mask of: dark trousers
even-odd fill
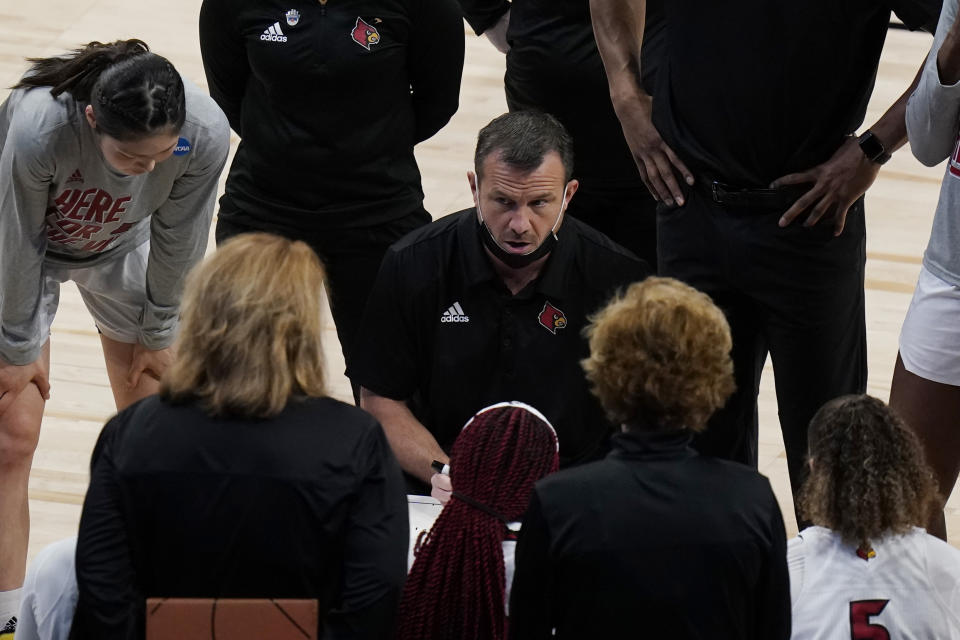
[[[806,229],[798,223],[780,229],[777,223],[784,210],[731,209],[716,204],[700,191],[691,193],[684,207],[657,211],[660,274],[681,280],[710,295],[727,316],[733,336],[733,357],[737,390],[694,443],[700,452],[757,466],[757,398],[761,373],[768,351],[772,357],[780,419],[794,495],[804,479],[808,424],[815,413],[826,401],[841,395],[865,392],[867,375],[864,294],[865,239],[863,199],[851,206],[843,235],[834,238],[832,224],[824,223]]]
[[[412,230],[430,222],[431,216],[422,208],[403,217],[374,227],[337,229],[324,232],[294,231],[277,228],[259,228],[255,225],[232,221],[228,212],[221,210],[218,216],[215,237],[218,245],[229,238],[245,232],[264,231],[303,241],[313,248],[323,263],[326,271],[326,290],[345,361],[349,364],[357,340],[361,317],[384,255],[389,246]],[[358,399],[358,388],[354,385],[354,397]]]

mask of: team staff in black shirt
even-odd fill
[[[580,333],[588,315],[604,304],[617,288],[646,276],[647,265],[577,219],[565,219],[564,212],[579,183],[570,176],[572,157],[570,138],[554,118],[540,113],[516,112],[497,118],[480,132],[475,158],[476,172],[468,174],[478,207],[448,216],[407,236],[388,251],[365,312],[358,354],[347,373],[362,386],[361,405],[379,419],[404,470],[425,482],[433,475],[432,460],[447,461],[447,453],[462,424],[479,409],[502,400],[519,400],[539,408],[555,426],[560,444],[561,467],[601,456],[612,428],[588,390],[578,361],[587,355],[587,346]]]
[[[79,592],[71,637],[77,640],[143,640],[147,597],[316,598],[320,625],[310,637],[376,640],[392,637],[394,615],[406,573],[408,519],[403,477],[380,425],[361,409],[326,397],[321,343],[323,271],[315,254],[306,244],[256,232],[228,241],[189,277],[178,357],[162,381],[160,393],[134,404],[110,420],[101,432],[91,461],[91,480],[80,521],[75,571]],[[59,601],[69,606],[69,593]]]
[[[865,222],[862,196],[889,155],[906,141],[904,111],[909,89],[859,140],[852,135],[863,122],[892,8],[909,27],[935,28],[940,0],[820,0],[798,3],[745,0],[718,3],[678,0],[668,3],[665,11],[666,55],[660,60],[652,102],[636,77],[643,64],[638,41],[646,0],[591,0],[592,15],[615,106],[646,183],[664,204],[658,213],[659,273],[676,277],[709,294],[726,313],[732,328],[737,391],[698,442],[699,450],[756,465],[757,455],[757,396],[761,370],[769,350],[775,371],[780,416],[793,490],[802,482],[807,426],[815,411],[826,401],[843,394],[864,392],[866,381],[866,336],[864,311]]]
[[[392,242],[431,219],[422,206],[423,194],[413,146],[435,134],[457,110],[464,46],[463,22],[455,0],[363,0],[349,3],[299,0],[203,0],[200,17],[200,45],[210,92],[242,139],[230,169],[218,217],[217,241],[248,230],[264,230],[308,242],[325,261],[332,312],[346,359],[350,361],[356,329],[384,251]]]
[[[568,213],[607,235],[654,266],[656,258],[655,202],[641,181],[610,100],[606,77],[592,30],[588,0],[459,0],[466,19],[477,34],[485,34],[501,51],[506,51],[507,63],[504,84],[509,110],[540,110],[554,115],[572,135],[576,160],[575,172],[580,183],[577,196],[571,203]],[[663,54],[662,0],[651,0],[643,40],[643,82],[648,92],[652,92],[657,62]]]
[[[510,607],[510,638],[529,640],[556,638],[650,638],[784,640],[790,637],[790,597],[783,518],[768,481],[755,470],[733,462],[701,456],[690,447],[691,434],[704,428],[706,420],[733,390],[730,332],[721,311],[703,294],[672,279],[654,278],[632,285],[623,296],[598,313],[589,329],[591,355],[583,365],[605,411],[623,427],[606,459],[548,476],[537,483],[519,537]]]

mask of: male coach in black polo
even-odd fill
[[[520,111],[500,116],[479,132],[474,172],[467,173],[477,207],[450,215],[411,233],[391,247],[384,259],[361,325],[358,355],[347,374],[361,386],[361,406],[379,419],[403,470],[421,482],[430,482],[433,460],[448,462],[447,452],[464,424],[478,410],[498,401],[520,400],[535,406],[553,423],[559,438],[561,467],[603,456],[613,426],[607,422],[597,401],[590,394],[580,362],[589,352],[581,331],[589,314],[601,307],[618,288],[648,275],[646,264],[598,232],[576,220],[563,215],[579,184],[572,178],[572,142],[560,123],[547,114]]]
[[[659,63],[652,102],[640,83],[642,27],[647,0],[590,0],[594,29],[609,81],[613,101],[644,182],[662,203],[657,220],[660,275],[676,277],[710,295],[725,312],[731,327],[737,391],[696,443],[701,452],[757,465],[757,397],[760,375],[769,350],[775,372],[778,407],[793,491],[802,481],[809,421],[823,403],[840,395],[865,392],[867,377],[864,289],[865,223],[863,196],[889,155],[906,141],[905,108],[912,86],[869,129],[853,135],[863,124],[892,10],[911,28],[935,29],[941,0],[735,0],[731,2],[673,0],[665,5],[666,56]]]

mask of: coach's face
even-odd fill
[[[559,153],[549,152],[538,167],[530,171],[521,171],[502,161],[499,152],[493,152],[482,162],[482,176],[478,182],[473,172],[467,172],[475,202],[485,224],[499,245],[509,253],[526,254],[538,248],[554,228],[558,229],[562,220],[562,215],[578,187],[578,180],[565,181],[566,173]]]

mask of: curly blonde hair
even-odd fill
[[[235,415],[245,417],[267,417],[279,414],[295,395],[319,397],[325,395],[323,356],[321,347],[323,268],[315,253],[307,244],[264,233],[249,233],[232,238],[191,272],[186,282],[176,360],[161,379],[161,395],[172,401],[197,401],[210,415]]]
[[[866,395],[849,395],[830,401],[819,410],[812,420],[808,432],[811,470],[798,499],[801,514],[814,523],[839,533],[846,542],[868,550],[872,542],[890,533],[897,534],[908,532],[913,526],[924,526],[932,510],[939,505],[936,480],[925,463],[921,446],[917,437],[887,405],[880,400]]]
[[[633,285],[593,316],[585,332],[589,340],[591,355],[581,362],[593,392],[612,421],[623,424],[654,422],[658,427],[699,431],[705,429],[707,419],[725,402],[734,389],[730,331],[725,317],[708,296],[674,279],[651,277]]]

